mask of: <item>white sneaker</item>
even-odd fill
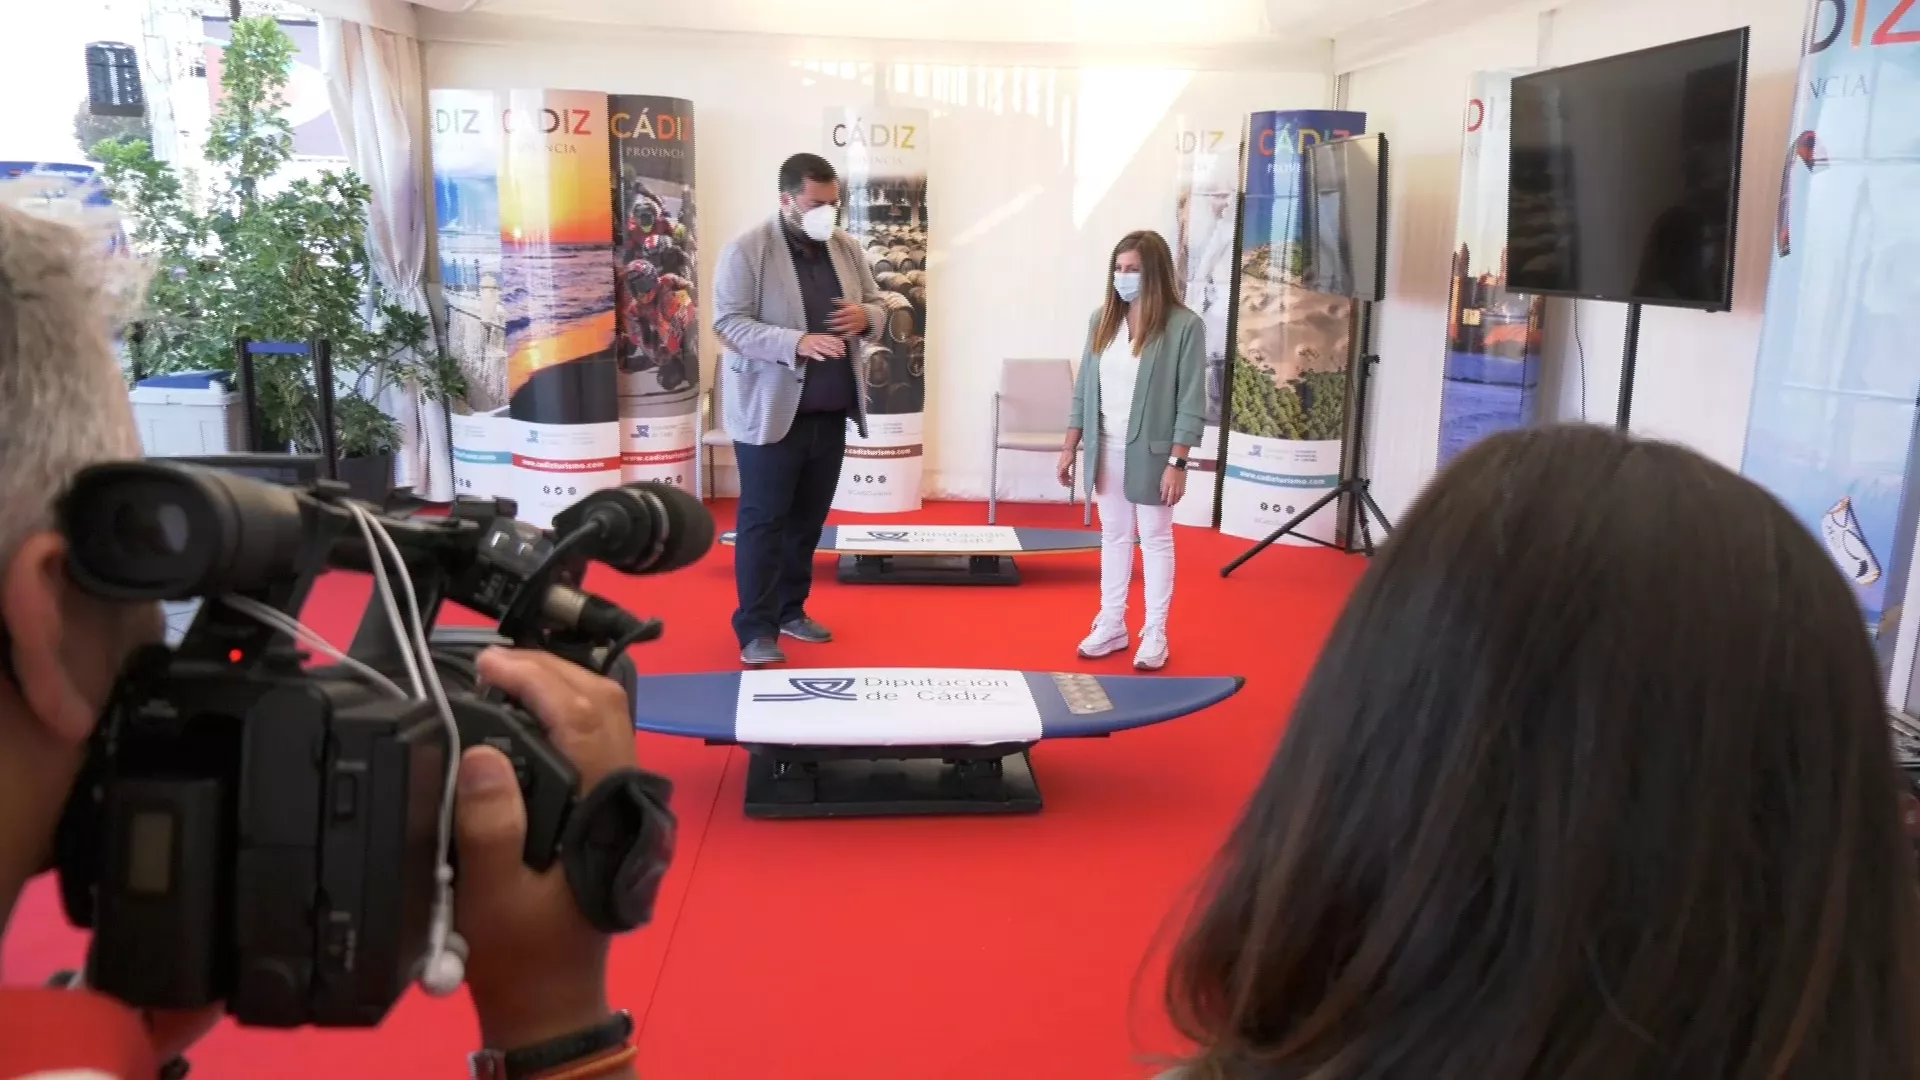
[[[1154,630],[1146,630],[1141,634],[1140,647],[1134,658],[1133,665],[1138,671],[1156,671],[1165,666],[1169,656],[1169,645],[1164,631]]]
[[[1096,622],[1092,632],[1079,645],[1077,651],[1079,656],[1084,659],[1099,659],[1125,650],[1128,644],[1129,636],[1124,624],[1116,627]]]

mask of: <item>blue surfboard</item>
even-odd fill
[[[876,524],[869,526],[829,526],[824,529],[817,551],[824,554],[881,556],[1004,557],[1098,552],[1100,545],[1099,532],[1088,530],[1026,528],[1002,526],[918,526]],[[734,545],[737,534],[731,531],[722,534],[721,544]]]
[[[1207,708],[1234,695],[1245,681],[1238,677],[1119,676],[978,669],[904,668],[837,668],[829,669],[771,669],[737,672],[644,676],[637,679],[633,693],[637,730],[740,745],[871,747],[1030,743],[1048,739],[1099,737],[1167,721]]]

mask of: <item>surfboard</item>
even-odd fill
[[[1003,557],[1092,553],[1100,550],[1100,537],[1097,531],[986,526],[926,526],[874,525],[870,526],[826,526],[817,551],[828,554],[862,556]],[[737,535],[730,530],[722,535],[720,543],[733,546]]]
[[[1205,709],[1234,695],[1245,681],[1238,677],[1119,676],[978,669],[848,667],[643,676],[636,679],[633,692],[635,727],[641,731],[749,746],[876,748],[919,746],[1001,746],[1053,739],[1099,737],[1164,722]]]

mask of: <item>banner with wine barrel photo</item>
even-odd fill
[[[1320,142],[1365,134],[1366,114],[1351,111],[1295,110],[1253,114],[1248,130],[1235,319],[1235,344],[1228,381],[1228,427],[1221,501],[1221,531],[1242,538],[1263,538],[1336,487],[1340,481],[1355,303],[1346,297],[1310,292],[1300,286],[1308,255],[1303,166],[1306,154]],[[1338,500],[1301,525],[1302,534],[1328,543],[1337,541]],[[1306,542],[1290,535],[1283,542]]]
[[[1823,543],[1855,591],[1869,633],[1876,636],[1886,663],[1896,640],[1920,508],[1920,444],[1914,439],[1920,370],[1913,360],[1913,342],[1920,329],[1920,221],[1909,209],[1920,194],[1920,115],[1910,107],[1909,89],[1920,75],[1920,17],[1906,16],[1906,4],[1879,3],[1872,12],[1825,0],[1814,4],[1788,140],[1775,148],[1784,182],[1768,254],[1771,261],[1742,472],[1776,495]]]
[[[615,261],[622,472],[624,482],[659,481],[685,488],[692,487],[698,424],[702,324],[698,287],[693,104],[684,99],[616,94],[608,100],[614,151]]]
[[[1491,434],[1533,424],[1537,410],[1545,298],[1507,292],[1507,200],[1511,146],[1511,87],[1514,78],[1526,71],[1488,71],[1472,76],[1465,118],[1455,249],[1452,256],[1448,331],[1441,398],[1438,464],[1444,466],[1468,447]]]
[[[886,322],[877,345],[868,347],[854,369],[865,382],[868,410],[866,438],[849,433],[844,470],[833,506],[839,510],[873,513],[910,511],[920,508],[923,472],[926,365],[928,222],[928,114],[922,110],[882,108],[831,108],[825,118],[826,155],[842,176],[843,227],[861,243],[876,282],[886,299]]]
[[[1176,229],[1173,246],[1179,285],[1186,306],[1200,316],[1204,327],[1207,370],[1207,420],[1201,444],[1192,450],[1187,491],[1174,510],[1175,523],[1208,528],[1215,526],[1220,478],[1221,422],[1233,298],[1233,262],[1238,223],[1244,121],[1236,117],[1180,117],[1176,127]]]

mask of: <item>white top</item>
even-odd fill
[[[1134,356],[1128,323],[1123,319],[1116,335],[1099,359],[1099,386],[1102,435],[1108,448],[1116,450],[1125,446],[1130,433],[1131,408],[1140,357]]]

